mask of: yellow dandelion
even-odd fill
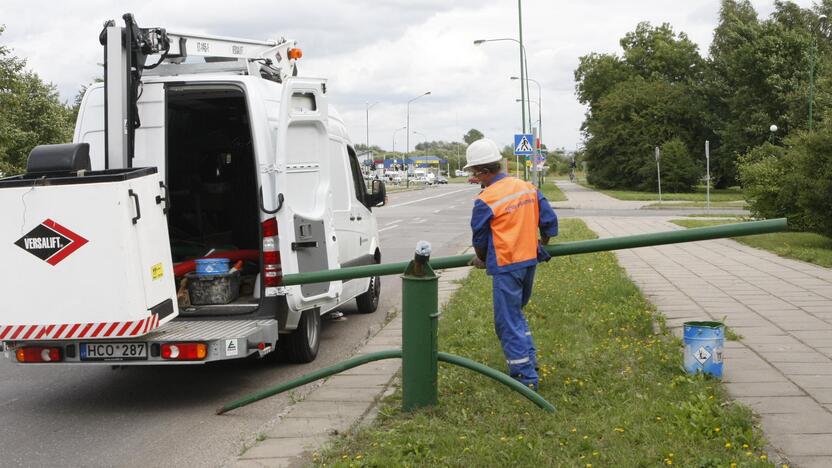
[[[764,454],[759,456],[760,460],[764,461],[767,460],[767,455]]]
[[[731,448],[732,446],[731,442],[726,442],[724,446],[726,447],[724,448]]]
[[[721,430],[721,428],[719,427],[715,427],[714,429],[714,433],[715,432],[719,433]]]
[[[577,430],[574,426],[570,431],[571,432],[575,433]]]
[[[746,448],[745,449],[749,448],[749,445],[747,444],[742,444],[742,448]]]
[[[625,432],[625,430],[623,428],[617,427],[613,429],[615,430],[613,431],[621,433]]]
[[[731,463],[730,464],[730,468],[735,468],[737,467],[737,463],[733,462]]]

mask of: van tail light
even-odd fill
[[[206,358],[207,354],[207,346],[203,343],[186,343],[165,343],[161,345],[161,357],[166,360],[202,360]]]
[[[21,347],[16,350],[16,357],[19,363],[39,363],[58,362],[62,361],[62,357],[60,348],[54,347],[49,347],[34,346],[30,347]]]
[[[262,222],[262,238],[263,266],[262,273],[263,283],[265,287],[272,287],[281,286],[283,277],[281,256],[279,249],[278,227],[276,218],[270,218]]]

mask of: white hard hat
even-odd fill
[[[465,169],[475,166],[497,162],[501,161],[502,156],[497,145],[493,140],[486,138],[482,138],[470,144],[466,150],[466,163]]]

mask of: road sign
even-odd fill
[[[533,144],[534,140],[534,136],[531,134],[514,134],[514,155],[532,155],[534,152],[534,148]]]

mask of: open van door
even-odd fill
[[[291,77],[285,81],[281,100],[276,153],[275,198],[283,201],[283,206],[277,213],[283,274],[317,271],[338,268],[338,245],[332,213],[331,163],[328,157],[328,105],[325,93],[325,79]],[[341,281],[288,287],[297,289],[288,294],[289,306],[296,310],[305,310],[337,298],[341,292]]]

